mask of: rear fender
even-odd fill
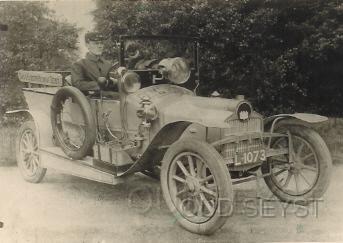
[[[272,132],[276,126],[279,126],[283,124],[296,125],[302,125],[308,127],[313,127],[315,124],[320,123],[327,121],[329,121],[327,117],[314,114],[304,113],[295,113],[293,114],[281,114],[268,117],[264,119],[264,126],[266,131],[269,131],[268,130]]]
[[[52,130],[51,125],[50,116],[43,112],[38,110],[34,110],[23,109],[19,110],[7,111],[6,114],[17,114],[22,113],[28,116],[28,119],[32,119],[35,124],[39,147],[49,147],[54,146],[53,142],[52,141]]]

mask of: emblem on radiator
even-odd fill
[[[239,120],[245,120],[249,119],[250,116],[252,112],[252,108],[250,104],[246,102],[243,102],[239,104],[237,108],[236,114],[237,114]]]
[[[249,115],[248,111],[241,111],[239,114],[239,119],[244,120],[248,119],[249,117]]]

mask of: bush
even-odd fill
[[[4,32],[0,32],[0,100],[0,126],[14,120],[3,115],[6,110],[19,109],[27,107],[23,94],[21,90],[22,86],[17,79],[16,72],[21,69],[28,70],[65,70],[69,68],[73,59],[72,51],[76,50],[77,36],[78,29],[73,25],[55,20],[52,13],[44,3],[40,2],[0,2],[0,22],[8,24],[8,31]],[[15,121],[20,118],[12,116]]]
[[[111,37],[115,40],[116,36],[122,34],[162,34],[199,36],[203,40],[201,48],[201,95],[208,95],[215,90],[219,91],[224,97],[232,97],[238,94],[245,94],[260,112],[267,114],[290,112],[311,112],[334,116],[340,116],[342,112],[339,105],[343,103],[343,88],[340,84],[343,72],[342,66],[343,62],[343,4],[335,0],[267,0],[223,1],[215,0],[165,1],[97,0],[97,9],[94,14],[98,30]],[[108,55],[115,56],[114,41],[108,41]]]

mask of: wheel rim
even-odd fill
[[[289,162],[289,155],[284,155],[273,157],[271,159],[271,178],[273,182],[279,189],[288,194],[292,196],[300,196],[305,194],[314,188],[317,182],[319,175],[319,162],[315,151],[311,145],[307,141],[300,137],[292,135],[293,147],[293,153],[294,163]],[[274,144],[274,146],[279,148],[288,147],[288,140],[284,138],[279,138]]]
[[[19,150],[20,157],[20,161],[26,175],[31,176],[35,175],[40,166],[39,157],[39,152],[38,143],[35,135],[33,131],[28,129],[24,131],[21,137],[20,142],[20,152]]]
[[[57,121],[58,135],[65,146],[70,150],[77,150],[83,145],[86,136],[85,125],[84,127],[85,122],[82,115],[82,119],[79,117],[77,122],[73,121],[72,110],[67,110],[67,106],[71,107],[72,101],[70,98],[62,101],[61,100],[59,113],[57,113]],[[77,114],[77,109],[73,111],[76,112]],[[75,118],[78,115],[74,115]]]
[[[214,176],[204,160],[197,154],[190,152],[184,152],[174,158],[170,166],[168,173],[168,186],[170,195],[174,205],[180,214],[181,216],[194,223],[202,223],[208,221],[214,214],[217,208],[218,200],[218,191],[216,182]]]

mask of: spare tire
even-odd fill
[[[51,122],[54,136],[57,140],[57,144],[62,148],[66,155],[74,159],[81,159],[87,155],[89,155],[94,144],[96,139],[96,125],[95,121],[90,104],[88,100],[82,92],[78,89],[74,87],[70,86],[60,88],[54,96],[51,106]],[[65,130],[63,118],[64,106],[67,100],[71,99],[72,103],[79,106],[80,114],[83,120],[82,124],[78,123],[69,122],[73,126],[77,126],[82,129],[83,137],[82,141],[77,145],[73,143]],[[74,117],[70,113],[70,117],[81,119],[75,115],[74,113]]]

